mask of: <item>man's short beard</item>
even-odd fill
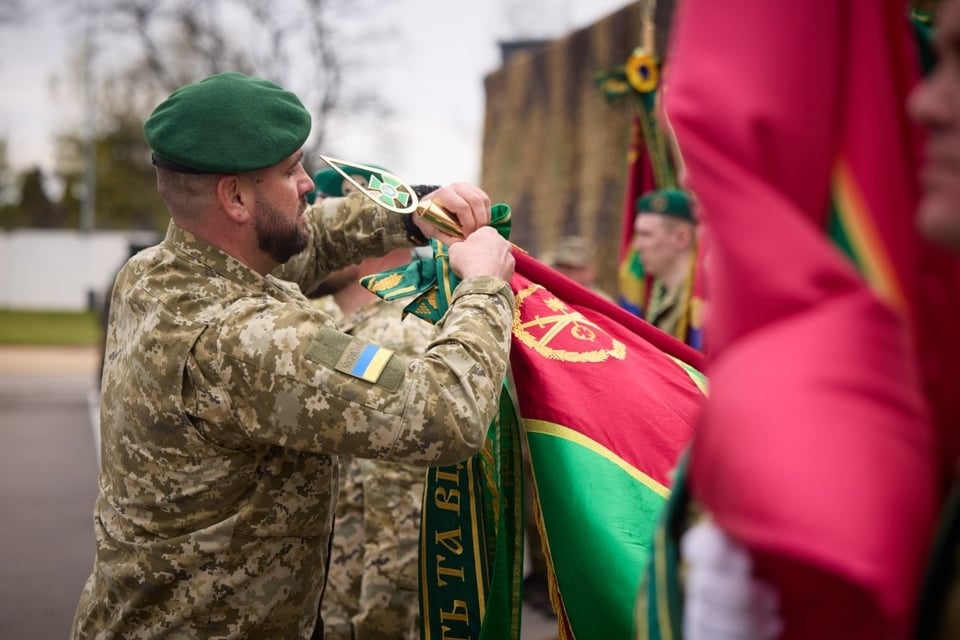
[[[305,231],[301,230],[296,219],[288,229],[283,226],[283,215],[277,210],[266,203],[258,192],[256,202],[255,226],[258,242],[258,247],[279,264],[284,264],[307,247],[309,240],[309,236]]]

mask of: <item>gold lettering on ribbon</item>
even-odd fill
[[[450,622],[456,622],[463,623],[459,626],[464,627],[469,624],[469,613],[467,603],[461,600],[455,600],[453,603],[453,611],[446,611],[441,609],[440,613],[441,623]],[[441,624],[442,633],[441,638],[448,640],[466,640],[465,636],[458,636],[448,635],[455,630],[446,624]]]
[[[453,489],[447,490],[442,487],[438,487],[435,491],[434,498],[434,503],[438,508],[451,511],[459,512],[461,492],[457,489]]]
[[[441,545],[446,549],[455,555],[462,555],[464,550],[461,541],[461,529],[458,527],[457,529],[450,531],[435,534],[435,542]]]
[[[449,559],[462,557],[464,552],[461,527],[455,529],[434,534],[435,542],[450,554],[450,558],[442,554],[435,555],[437,583],[440,588],[448,585],[446,578],[457,578],[461,583],[465,581],[465,571],[462,561],[458,564],[451,563]],[[453,472],[439,468],[434,469],[436,481],[452,484],[455,488],[436,487],[434,494],[434,504],[440,509],[453,511],[459,514],[461,502],[461,492],[456,487],[460,480],[460,472],[463,468],[463,464],[458,464]],[[441,608],[441,618],[445,614]],[[463,601],[455,600],[455,604]],[[454,612],[458,607],[454,606]]]
[[[448,584],[444,577],[451,578],[458,578],[462,583],[465,579],[465,572],[463,566],[453,567],[443,566],[444,561],[448,558],[438,553],[436,556],[437,580],[440,587],[444,587]]]
[[[469,616],[466,602],[459,600],[455,600],[453,604],[453,611],[448,612],[448,611],[441,610],[441,621],[445,622],[449,620],[450,621],[461,622],[465,623],[469,621]]]
[[[513,332],[519,341],[546,358],[571,362],[602,362],[612,357],[622,361],[626,355],[626,345],[608,334],[599,326],[588,319],[581,313],[573,309],[538,285],[533,284],[517,292]],[[550,314],[540,316],[534,307],[533,301],[540,301]],[[582,346],[587,348],[574,350],[570,347]]]
[[[462,468],[462,463],[455,466],[457,473],[453,473],[443,470],[443,468],[435,468],[435,477],[438,482],[440,481],[451,482],[455,483],[459,482],[459,472]]]

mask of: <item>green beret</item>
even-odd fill
[[[300,149],[310,133],[311,116],[296,95],[267,80],[230,72],[210,76],[203,80],[177,89],[155,109],[144,125],[145,137],[153,152],[154,162],[157,166],[188,173],[234,173],[257,170],[277,164]]]
[[[332,197],[341,197],[344,195],[343,190],[344,177],[334,169],[328,167],[315,173],[313,177],[315,188],[313,192],[307,194],[308,202],[313,203],[317,196]],[[355,167],[349,167],[345,166],[341,168],[350,176],[358,176],[363,178],[369,183],[373,171],[359,169]],[[387,171],[378,165],[367,164],[366,166]]]
[[[685,191],[672,188],[666,188],[647,192],[637,199],[635,207],[635,214],[639,215],[647,213],[654,213],[678,218],[691,222],[695,222],[691,196]]]

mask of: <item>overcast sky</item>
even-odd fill
[[[392,91],[389,100],[396,114],[375,137],[364,123],[349,120],[331,123],[328,153],[346,155],[355,161],[380,163],[411,182],[445,183],[456,180],[478,181],[484,102],[483,77],[500,66],[499,39],[558,37],[589,24],[629,4],[626,0],[490,0],[471,2],[433,0],[395,0],[388,5],[392,14],[400,9],[421,36],[414,39],[416,46],[404,48],[383,61],[383,71],[391,78],[411,78],[409,91]],[[53,132],[79,120],[79,106],[63,98],[71,93],[56,87],[53,79],[67,67],[78,29],[65,27],[69,17],[60,14],[24,26],[0,28],[0,134],[8,140],[8,159],[17,170],[37,165],[52,171]]]

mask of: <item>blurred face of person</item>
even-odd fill
[[[921,173],[922,196],[917,221],[921,233],[930,240],[960,252],[960,0],[945,0],[941,3],[936,22],[935,45],[939,59],[935,68],[913,91],[908,102],[908,110],[911,116],[926,129],[927,139]]]
[[[256,173],[254,177],[254,226],[258,242],[258,247],[281,265],[307,247],[309,236],[306,230],[304,214],[307,204],[305,195],[314,188],[313,181],[301,165],[302,151],[282,162]]]
[[[348,180],[343,180],[341,188],[344,197],[345,197],[358,190],[357,186]],[[351,175],[351,178],[358,184],[365,189],[367,188],[368,184],[367,180],[364,176],[358,175]]]
[[[655,277],[666,275],[678,259],[689,246],[689,238],[685,239],[684,226],[690,226],[686,223],[660,214],[644,213],[635,217],[632,245],[640,256],[645,272]]]
[[[552,267],[557,271],[578,283],[586,287],[593,286],[595,279],[595,270],[591,267],[572,266],[563,264],[557,264]]]

